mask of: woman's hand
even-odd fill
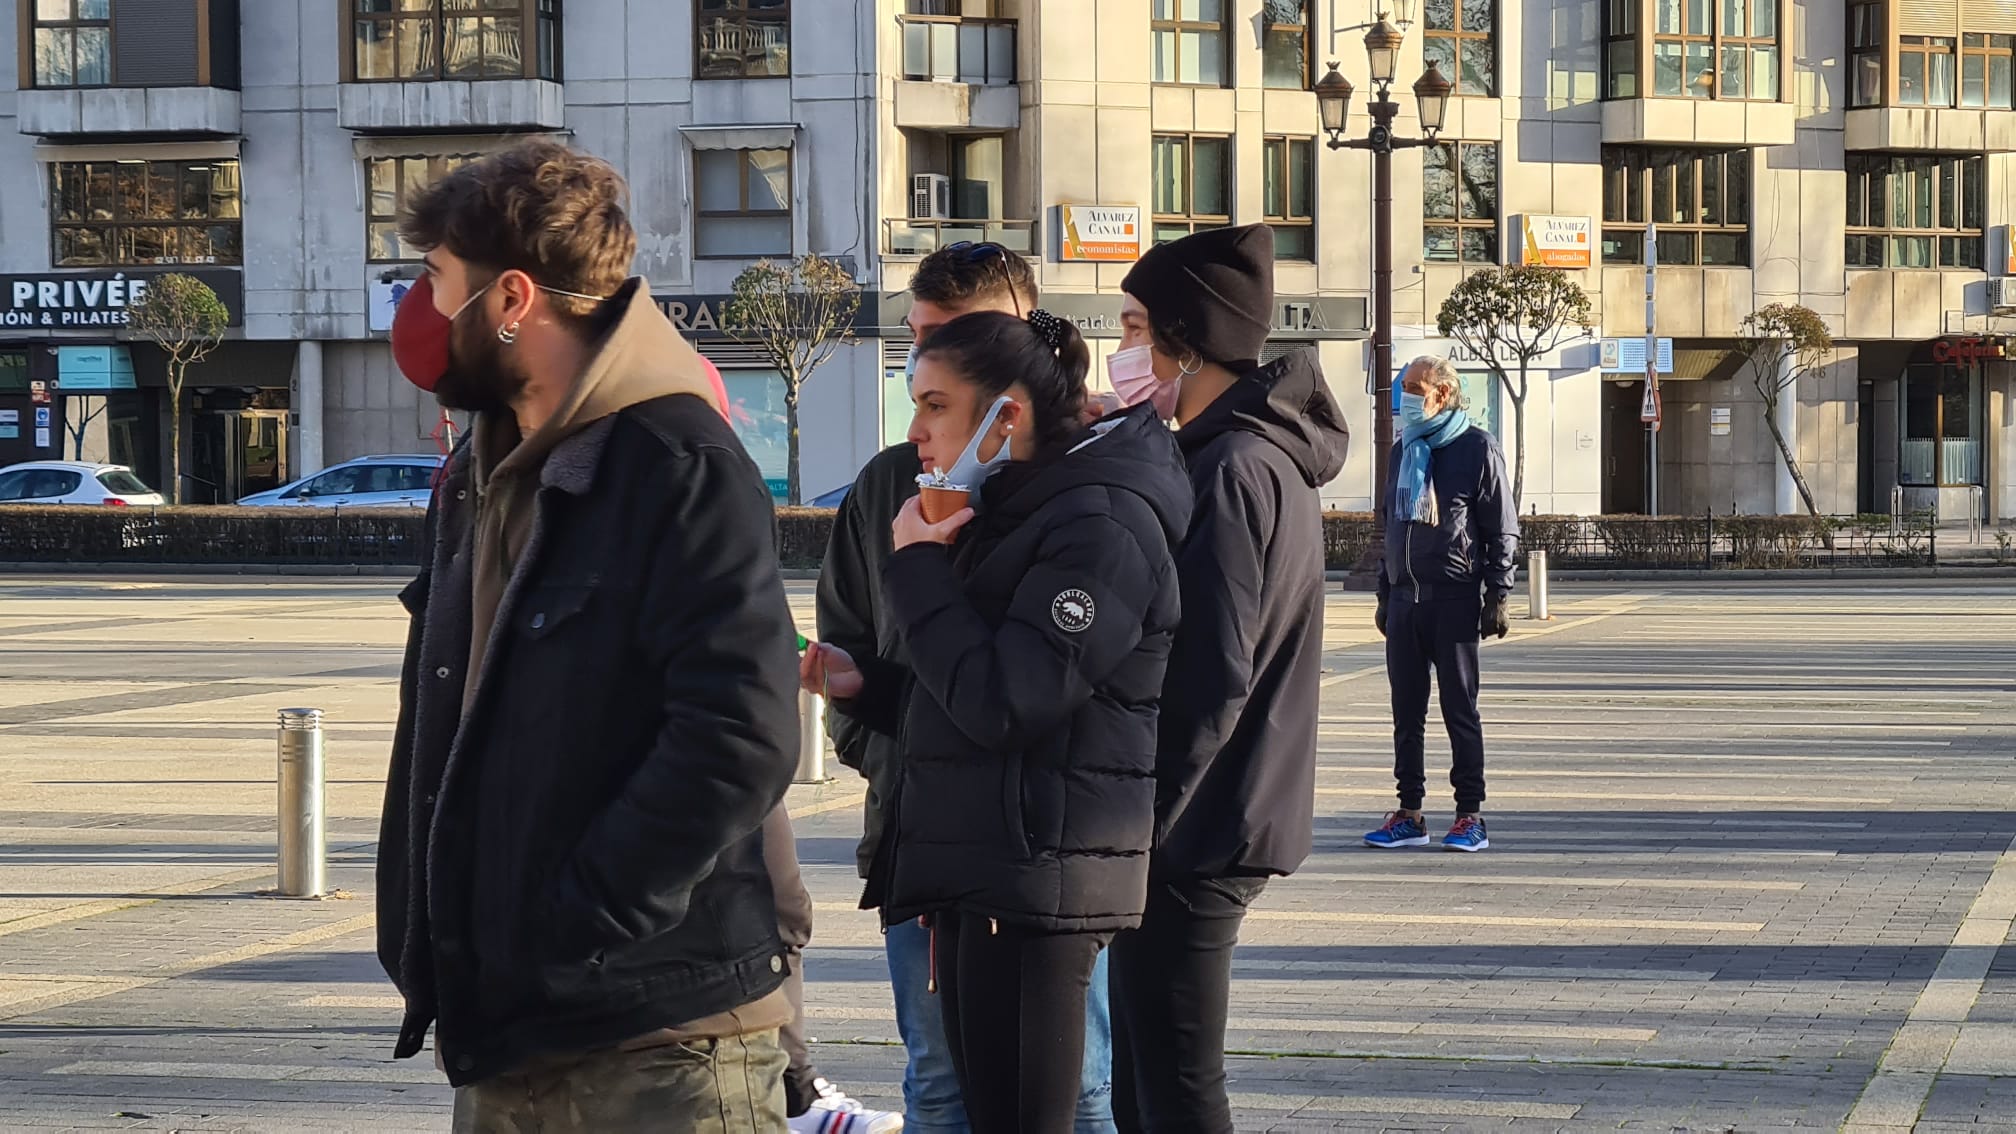
[[[864,685],[864,677],[852,658],[845,650],[829,644],[813,642],[809,644],[801,658],[800,673],[801,686],[805,691],[831,699],[850,700],[859,696]]]
[[[971,508],[963,508],[938,524],[927,523],[922,514],[920,499],[913,497],[906,502],[893,524],[892,532],[894,548],[899,550],[913,544],[926,542],[949,545],[955,541],[958,531],[976,515]]]

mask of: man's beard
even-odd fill
[[[449,364],[433,391],[439,403],[446,409],[476,413],[509,412],[528,384],[529,378],[508,356],[494,332],[486,329],[475,318],[457,318],[451,327],[449,339]]]

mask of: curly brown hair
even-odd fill
[[[523,271],[541,286],[596,296],[610,296],[628,279],[638,240],[626,212],[627,183],[610,163],[552,140],[529,141],[465,165],[425,188],[410,201],[400,225],[401,237],[424,250],[442,247],[494,276],[513,269]],[[582,318],[596,309],[594,301],[549,294],[555,311]]]

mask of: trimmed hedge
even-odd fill
[[[0,562],[294,565],[417,565],[424,513],[421,509],[252,508],[233,506],[148,509],[0,505]],[[1841,518],[1790,516],[1535,516],[1522,517],[1522,551],[1547,550],[1554,566],[1629,569],[1787,568],[1822,565],[1923,565],[1933,561],[1931,516],[1913,516],[1896,526],[1887,515]],[[776,512],[780,564],[789,569],[816,569],[823,559],[835,514],[830,510],[782,507]],[[1324,518],[1324,544],[1328,569],[1345,572],[1369,566],[1381,539],[1372,514],[1332,512]]]

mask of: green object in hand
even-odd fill
[[[798,651],[802,653],[808,649],[810,644],[802,634],[796,635],[796,647]]]

